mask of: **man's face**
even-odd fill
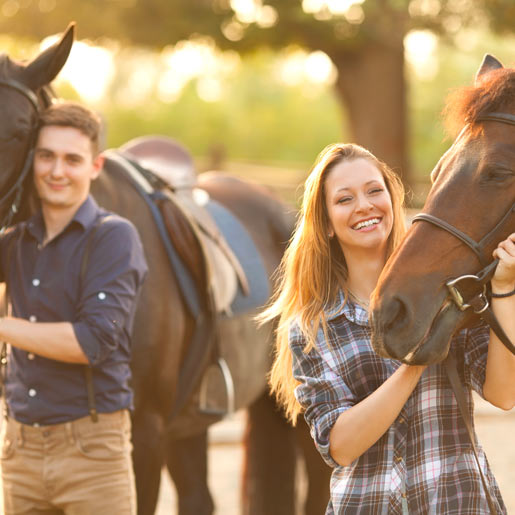
[[[40,130],[36,145],[33,165],[35,186],[42,204],[43,209],[68,210],[78,209],[89,193],[91,181],[97,177],[102,168],[103,160],[102,156],[93,156],[91,139],[74,127],[46,126]]]

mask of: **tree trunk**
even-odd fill
[[[404,76],[404,50],[401,37],[398,41],[391,41],[388,46],[383,43],[369,42],[351,51],[345,51],[331,56],[338,71],[336,87],[338,96],[349,118],[352,140],[368,149],[377,157],[384,161],[400,175],[405,185],[409,185],[411,181],[407,136],[407,88]]]

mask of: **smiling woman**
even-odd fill
[[[306,182],[302,208],[296,231],[282,261],[279,289],[274,301],[262,317],[263,321],[279,317],[275,359],[271,374],[272,387],[294,423],[303,410],[318,451],[332,469],[331,498],[325,514],[370,513],[443,513],[457,515],[464,513],[489,513],[487,502],[481,494],[481,478],[463,428],[457,405],[449,404],[452,393],[442,365],[412,365],[379,356],[372,346],[367,301],[383,269],[388,270],[386,262],[404,233],[402,206],[403,190],[394,174],[366,150],[354,145],[338,144],[325,148]],[[490,335],[487,326],[480,326],[456,335],[452,343],[460,357],[466,382],[481,393]],[[496,289],[515,281],[515,245],[510,239],[501,243],[496,255],[503,264],[494,277]],[[485,481],[497,514],[506,512],[497,484],[487,465],[483,465]],[[492,383],[485,383],[484,397],[489,398]]]
[[[388,240],[393,224],[393,211],[391,198],[380,170],[369,160],[362,158],[337,163],[328,174],[325,181],[325,199],[329,221],[329,233],[331,237],[335,236],[342,250],[348,267],[352,269],[349,262],[353,260],[361,260],[370,256],[371,252],[377,252],[381,262],[385,261]],[[358,288],[363,290],[363,281],[361,278],[357,285],[349,284],[349,288],[354,292]],[[371,295],[369,291],[365,298]]]

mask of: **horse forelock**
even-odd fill
[[[515,68],[500,68],[486,73],[480,77],[476,84],[455,89],[448,95],[443,112],[444,124],[448,134],[454,137],[468,123],[472,132],[480,130],[476,122],[481,115],[493,112],[510,112],[515,113]]]

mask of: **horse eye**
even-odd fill
[[[19,130],[13,134],[13,139],[17,141],[24,141],[28,139],[29,138],[29,134],[27,131]]]
[[[19,132],[3,136],[0,136],[0,142],[3,142],[7,144],[15,144],[19,143],[23,141],[25,136],[23,133],[17,133]]]
[[[515,171],[506,168],[496,167],[491,167],[486,170],[485,178],[487,182],[491,182],[500,183],[505,181],[511,178],[515,175]]]

